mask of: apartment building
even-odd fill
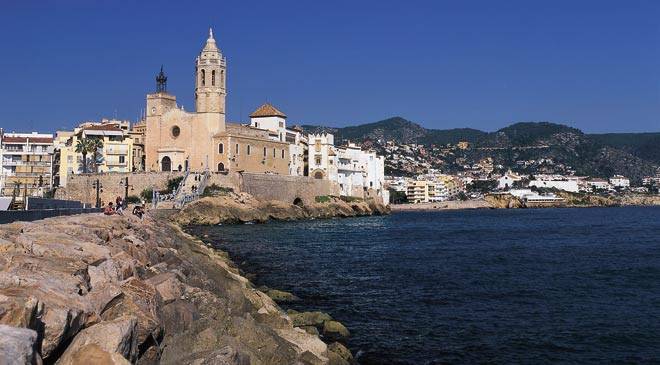
[[[19,200],[26,196],[41,196],[52,188],[53,134],[27,133],[5,133],[0,130],[0,196],[16,196]]]

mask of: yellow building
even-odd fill
[[[25,133],[3,133],[0,129],[0,196],[17,196],[19,201],[24,196],[41,196],[51,188],[53,145],[53,136],[49,134]]]
[[[56,141],[58,152],[56,158],[59,164],[58,173],[59,186],[66,186],[68,175],[84,173],[125,173],[133,171],[133,140],[129,134],[129,123],[125,121],[106,120],[100,123],[86,123],[82,124],[72,132],[57,132]],[[101,141],[102,146],[95,151],[88,152],[83,160],[83,153],[76,150],[79,141],[84,139]]]

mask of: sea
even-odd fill
[[[288,291],[300,297],[302,301],[282,307],[305,311],[324,311],[347,326],[352,334],[347,344],[360,364],[547,364],[660,363],[660,207],[621,207],[617,208],[575,208],[404,212],[383,216],[258,224],[194,227],[192,231],[217,248],[226,251],[243,271],[255,276],[255,284]]]

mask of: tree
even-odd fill
[[[103,147],[103,142],[100,138],[89,139],[90,143],[90,148],[93,155],[93,161],[95,172],[98,173],[99,153],[99,149],[100,151]]]
[[[80,153],[82,156],[82,161],[83,173],[87,173],[87,154],[92,151],[91,148],[91,142],[88,138],[82,138],[77,141],[75,148],[75,153]]]

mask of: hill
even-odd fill
[[[449,156],[435,156],[431,154],[423,158],[433,161],[430,165],[448,170],[459,169],[461,165],[473,164],[484,158],[492,158],[495,164],[501,165],[505,168],[519,168],[522,162],[547,160],[562,169],[544,167],[540,172],[572,172],[581,175],[608,177],[619,173],[630,177],[635,181],[639,181],[644,176],[653,175],[660,164],[660,133],[629,133],[585,134],[579,129],[560,124],[545,122],[526,122],[516,123],[494,132],[487,132],[469,128],[449,129],[427,129],[418,124],[401,117],[392,117],[378,122],[339,128],[308,125],[302,127],[307,132],[328,132],[334,134],[336,143],[340,144],[349,140],[375,148],[381,152],[386,141],[393,141],[398,144],[421,144],[433,151],[435,147],[457,144],[460,140],[470,142],[470,148],[463,151],[456,151]],[[526,172],[538,172],[532,169]]]

